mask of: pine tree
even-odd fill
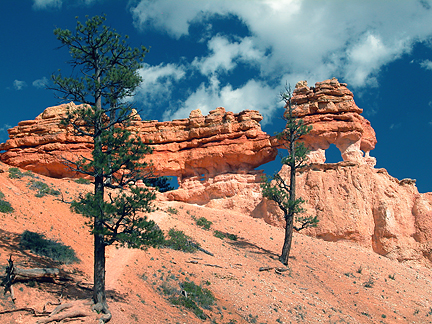
[[[285,102],[285,109],[284,118],[286,121],[286,127],[281,133],[277,134],[277,138],[282,142],[288,153],[288,155],[282,158],[281,163],[290,167],[290,177],[289,182],[277,173],[272,177],[266,178],[262,185],[263,192],[263,196],[274,201],[283,212],[285,221],[285,235],[283,247],[279,259],[284,265],[288,265],[288,261],[290,253],[293,233],[293,230],[299,231],[305,228],[317,226],[318,221],[317,217],[296,217],[296,215],[304,212],[302,205],[305,201],[301,198],[296,198],[296,173],[298,169],[307,165],[307,155],[309,151],[301,140],[301,136],[308,134],[313,127],[305,125],[303,120],[294,114],[294,105],[292,101],[292,93],[290,87],[280,94],[281,100]],[[294,222],[302,224],[300,227],[295,226]]]
[[[148,164],[140,162],[145,154],[151,154],[151,149],[143,143],[139,136],[130,132],[127,128],[136,112],[127,98],[133,95],[142,80],[138,73],[147,50],[144,46],[133,48],[127,45],[127,36],[123,37],[110,27],[104,25],[106,16],[95,16],[82,23],[77,20],[76,31],[57,28],[54,33],[62,44],[69,49],[72,59],[69,63],[78,74],[70,77],[63,77],[61,73],[52,76],[55,91],[60,99],[73,101],[82,105],[75,109],[69,109],[67,117],[63,121],[63,125],[72,125],[74,134],[92,138],[93,149],[91,158],[82,157],[75,161],[67,161],[69,167],[94,179],[94,191],[82,196],[72,204],[73,210],[89,218],[88,224],[94,237],[94,286],[93,293],[94,309],[105,313],[105,322],[111,318],[106,299],[105,288],[105,247],[112,244],[136,248],[157,245],[163,241],[163,235],[153,221],[147,220],[145,213],[153,211],[152,201],[156,198],[152,190],[132,186],[137,179],[144,179],[151,175]],[[106,192],[106,187],[118,188],[114,191]]]

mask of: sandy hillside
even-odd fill
[[[289,272],[276,273],[274,269],[259,272],[260,267],[279,267],[280,263],[276,261],[283,239],[283,230],[269,225],[259,219],[254,219],[244,214],[175,202],[158,201],[159,210],[150,215],[166,233],[171,227],[183,231],[215,256],[201,252],[187,253],[166,248],[142,250],[108,248],[107,269],[107,293],[114,324],[138,323],[393,323],[432,323],[431,269],[414,265],[402,264],[378,255],[364,248],[346,242],[332,243],[295,233]],[[0,190],[16,211],[8,214],[0,213],[0,272],[3,277],[10,253],[19,268],[57,267],[72,280],[52,282],[30,282],[14,284],[15,304],[11,301],[10,293],[3,295],[3,286],[0,290],[0,311],[27,308],[16,312],[0,314],[0,323],[35,323],[40,319],[29,311],[30,307],[40,313],[47,302],[63,304],[80,300],[91,300],[92,266],[92,241],[83,217],[70,212],[68,203],[81,192],[92,189],[91,185],[79,184],[72,180],[58,180],[37,175],[37,179],[62,192],[63,198],[49,195],[38,198],[28,184],[33,178],[27,175],[19,179],[9,179],[7,165],[0,163]],[[18,239],[25,229],[44,234],[48,238],[63,242],[73,248],[81,262],[68,265],[61,265],[20,248]],[[177,296],[182,282],[194,282],[210,290],[217,299],[211,309],[204,309],[207,320],[200,320],[191,310],[171,304],[164,292]],[[96,323],[97,313],[86,317],[74,319],[70,323]],[[213,223],[208,231],[197,225],[195,219],[204,217]],[[214,236],[214,230],[236,235],[238,240],[222,239]],[[46,309],[51,311],[56,306],[47,304]]]

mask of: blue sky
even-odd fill
[[[44,89],[44,85],[59,68],[65,75],[69,70],[67,49],[56,49],[60,44],[52,33],[55,27],[75,29],[77,15],[83,22],[86,15],[107,14],[107,23],[122,34],[129,34],[132,46],[143,45],[150,48],[141,71],[144,81],[134,98],[145,119],[169,120],[188,117],[190,111],[199,108],[205,113],[221,105],[234,113],[246,109],[258,109],[264,116],[263,129],[270,134],[281,130],[282,105],[277,99],[286,82],[293,85],[300,80],[307,80],[309,85],[335,76],[354,92],[356,102],[377,133],[378,144],[370,154],[377,158],[377,168],[385,167],[393,177],[416,179],[420,192],[432,191],[432,174],[430,170],[432,126],[432,0],[348,0],[159,0],[125,1],[115,0],[1,0],[0,5],[0,72],[0,95],[2,99],[0,127],[0,142],[8,139],[6,129],[15,126],[21,120],[33,119],[47,107],[59,104],[52,92]],[[339,152],[332,146],[328,151],[328,162],[341,161]],[[277,161],[266,167],[267,172],[279,166]]]

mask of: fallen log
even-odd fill
[[[262,266],[264,267],[260,267],[259,269],[260,273],[262,271],[268,271],[273,269],[276,267]]]
[[[41,280],[52,279],[59,279],[60,277],[60,273],[59,269],[55,268],[41,268],[23,269],[15,267],[14,268],[14,274],[15,276],[14,281],[27,280],[33,280],[37,279]]]
[[[56,268],[41,268],[25,269],[17,268],[14,264],[11,255],[8,261],[8,265],[6,268],[5,275],[1,281],[0,286],[4,286],[4,296],[8,292],[10,292],[13,303],[16,300],[13,289],[12,284],[18,281],[22,281],[39,280],[43,281],[50,280],[56,283],[56,279],[65,280],[70,280],[71,278],[64,276],[60,276],[60,270]]]

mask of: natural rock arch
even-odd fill
[[[353,98],[353,93],[347,88],[345,83],[339,83],[337,79],[333,78],[322,82],[317,82],[314,87],[309,87],[306,81],[301,81],[297,83],[293,94],[292,100],[297,106],[294,112],[297,116],[302,118],[307,125],[313,125],[312,131],[301,139],[311,151],[309,155],[310,162],[315,163],[325,163],[325,152],[329,147],[330,144],[335,144],[340,151],[343,160],[354,162],[361,164],[367,164],[373,167],[376,163],[376,159],[370,156],[369,152],[374,149],[377,142],[375,132],[371,126],[369,121],[360,115],[364,111],[356,105]]]

